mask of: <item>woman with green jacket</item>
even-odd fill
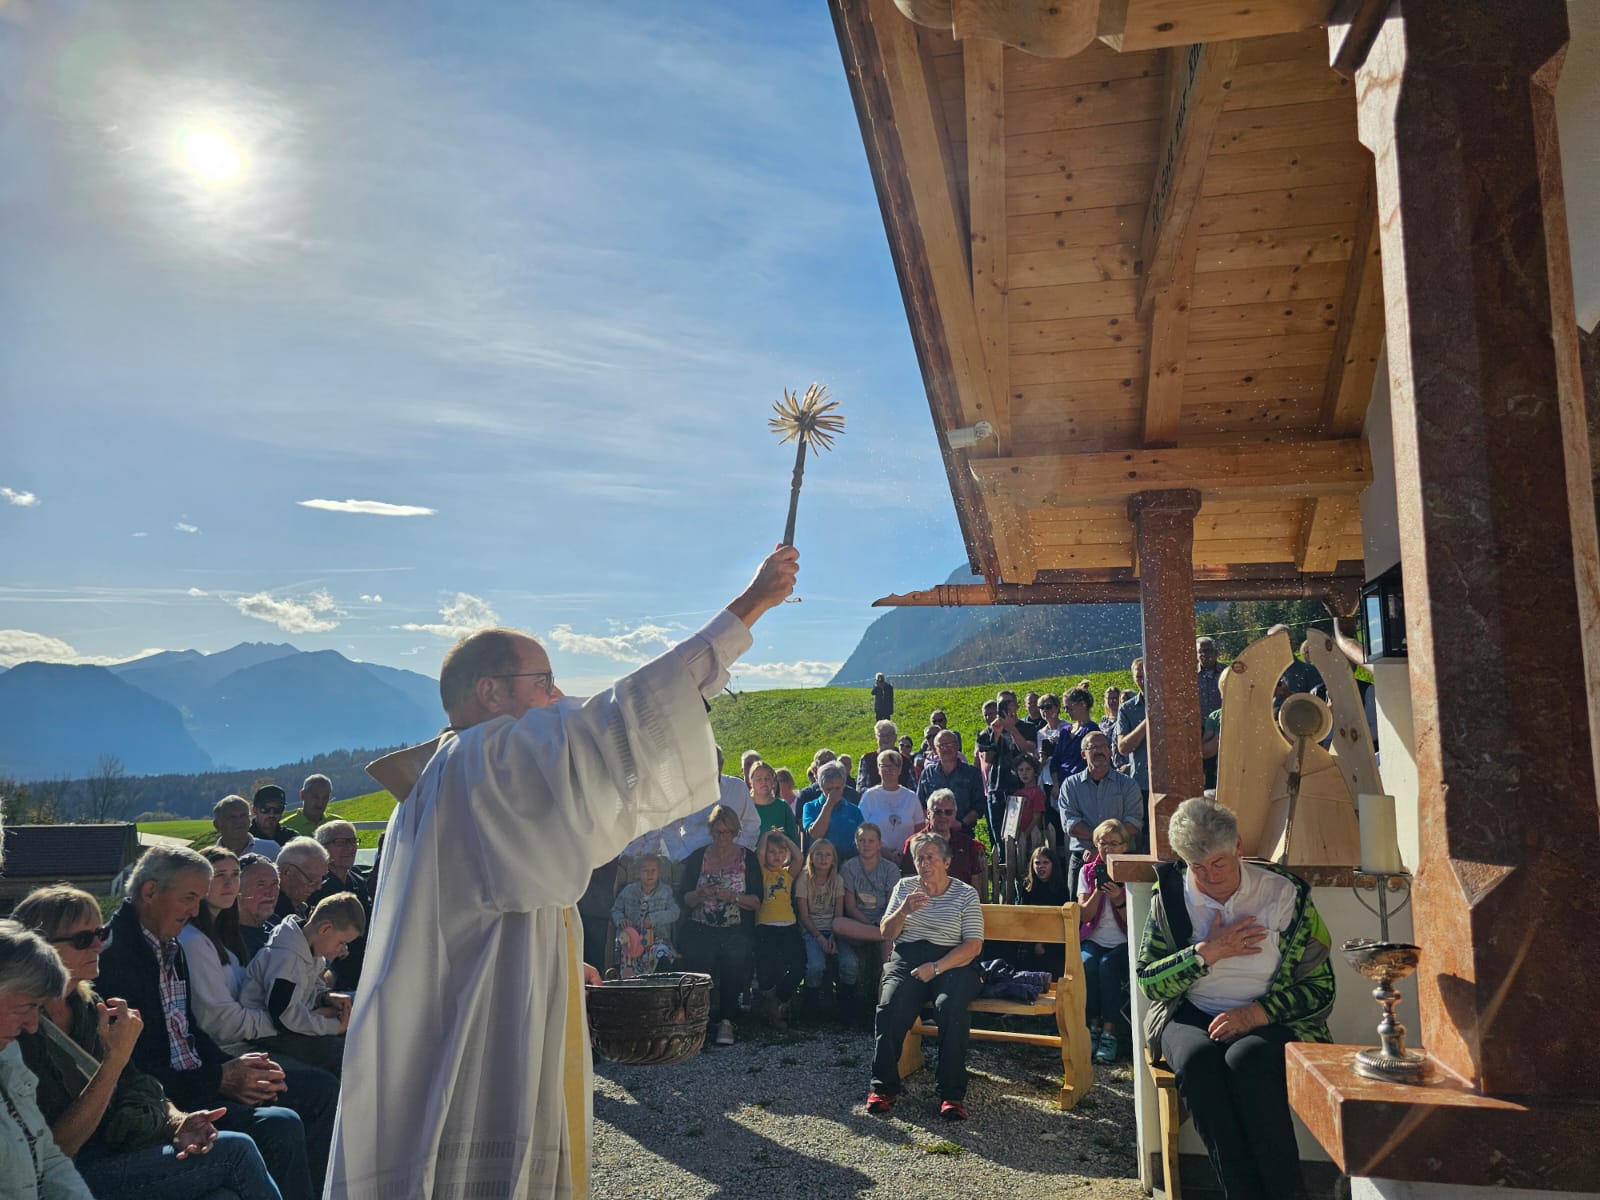
[[[1326,1019],[1335,998],[1328,931],[1312,903],[1310,886],[1290,873],[1265,863],[1244,861],[1235,814],[1209,797],[1196,797],[1182,803],[1171,818],[1168,840],[1183,863],[1158,865],[1158,889],[1140,950],[1137,973],[1140,989],[1151,1002],[1145,1037],[1172,1069],[1228,1200],[1282,1200],[1304,1191],[1286,1086],[1284,1048],[1289,1041],[1330,1042]]]

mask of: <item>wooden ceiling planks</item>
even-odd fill
[[[1070,59],[1047,58],[934,29],[914,29],[950,213],[967,234],[972,303],[940,313],[958,373],[968,320],[992,391],[981,408],[1001,436],[968,452],[948,452],[953,468],[980,480],[975,499],[984,512],[968,534],[988,541],[988,562],[1007,582],[1134,568],[1132,531],[1120,498],[1132,488],[1193,486],[1194,475],[1142,462],[1134,480],[1111,469],[1116,453],[1164,448],[1244,465],[1199,477],[1208,489],[1195,537],[1196,569],[1225,571],[1230,564],[1286,564],[1320,574],[1361,555],[1352,477],[1313,462],[1315,453],[1349,456],[1362,421],[1382,324],[1350,320],[1373,307],[1372,244],[1361,201],[1372,164],[1356,139],[1353,88],[1328,68],[1325,31],[1313,29],[1229,42],[1189,54],[1187,47],[1120,53],[1098,42]],[[1174,135],[1171,102],[1184,63],[1217,62],[1198,132]],[[1185,221],[1150,221],[1152,191],[1183,152]],[[1163,0],[1169,7],[1237,23],[1220,5]],[[966,400],[982,391],[974,362],[957,421],[969,423],[978,410]],[[875,26],[885,20],[888,0],[834,0],[837,6],[869,5]],[[928,153],[926,130],[898,133],[911,155]],[[1174,275],[1183,287],[1165,306],[1156,299]],[[1282,20],[1296,0],[1270,0]],[[1250,497],[1232,509],[1216,506],[1229,495]],[[923,166],[917,193],[931,187],[932,171]]]

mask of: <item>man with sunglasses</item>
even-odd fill
[[[252,812],[253,818],[250,830],[253,837],[282,845],[289,837],[280,828],[281,820],[286,808],[286,794],[282,787],[268,783],[257,789],[252,797]]]
[[[363,980],[349,1025],[328,1200],[497,1195],[537,1200],[589,1196],[592,1073],[582,985],[593,970],[580,961],[582,923],[575,907],[595,867],[612,859],[636,836],[689,814],[720,786],[706,702],[725,686],[731,664],[752,645],[749,627],[793,592],[798,554],[781,545],[763,563],[748,586],[699,632],[586,702],[563,696],[544,646],[518,630],[490,629],[466,637],[447,653],[440,674],[441,699],[451,725],[389,821]]]

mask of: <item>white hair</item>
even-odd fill
[[[161,891],[169,890],[179,876],[191,873],[203,874],[209,880],[213,873],[212,865],[202,854],[186,847],[155,847],[148,848],[137,862],[126,884],[125,895],[130,899],[137,898],[145,884],[154,882]]]
[[[69,981],[69,974],[57,953],[44,938],[15,921],[0,919],[0,995],[14,994],[31,1001],[61,998]]]
[[[358,836],[355,826],[347,820],[336,819],[327,821],[317,827],[314,834],[315,841],[325,848],[336,834],[347,833],[351,836]]]
[[[326,866],[328,859],[327,851],[319,841],[313,838],[301,836],[292,839],[284,844],[277,857],[276,862],[281,865],[285,864],[299,867],[309,861],[315,860]]]
[[[1237,819],[1232,810],[1216,801],[1214,793],[1188,799],[1181,803],[1170,818],[1167,837],[1174,851],[1187,863],[1197,862],[1220,852],[1234,852],[1240,843]]]

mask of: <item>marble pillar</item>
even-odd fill
[[[1201,500],[1197,490],[1145,491],[1129,499],[1129,513],[1135,527],[1143,628],[1152,805],[1150,844],[1157,853],[1166,856],[1164,819],[1176,802],[1201,793],[1204,780],[1200,754],[1201,720],[1196,677],[1193,562],[1194,519]]]
[[[1575,536],[1574,506],[1594,502],[1589,480],[1573,478],[1563,427],[1576,355],[1563,237],[1550,234],[1549,101],[1568,34],[1564,0],[1465,5],[1458,0],[1406,0],[1393,6],[1356,78],[1361,138],[1376,155],[1397,489],[1416,739],[1421,853],[1415,896],[1423,1041],[1436,1062],[1480,1094],[1600,1102],[1588,1015],[1600,898],[1590,874],[1600,852],[1594,740],[1600,703],[1585,669],[1584,627],[1595,615],[1593,544]]]

